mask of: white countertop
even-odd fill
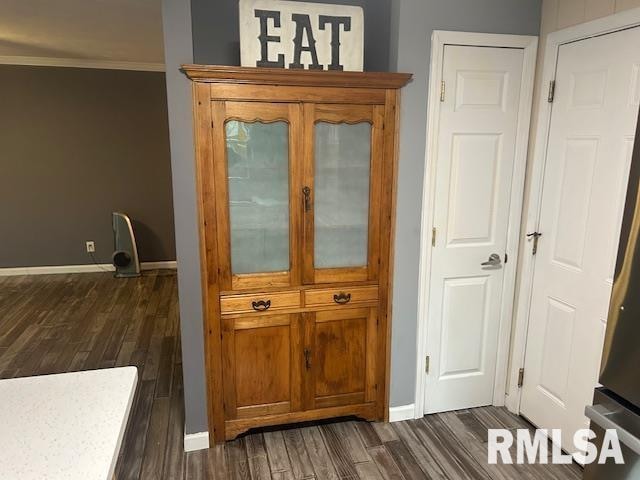
[[[112,480],[137,384],[137,369],[133,367],[107,369],[0,380],[0,478],[4,480],[40,480],[45,479]]]

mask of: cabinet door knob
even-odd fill
[[[257,311],[264,311],[268,309],[271,305],[271,300],[263,301],[265,300],[260,300],[258,301],[253,301],[252,304],[252,308]]]
[[[333,298],[335,303],[340,304],[344,304],[348,303],[351,299],[351,294],[349,293],[340,292],[339,294],[334,294]]]

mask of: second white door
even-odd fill
[[[562,45],[559,49],[556,76],[556,91],[552,111],[539,224],[540,238],[537,250],[529,319],[521,409],[521,413],[540,428],[563,430],[563,448],[573,453],[573,435],[576,430],[588,427],[588,420],[584,415],[585,406],[590,404],[597,381],[631,156],[640,95],[640,27]]]
[[[434,236],[428,297],[427,348],[429,363],[425,392],[425,414],[492,404],[493,398],[505,263],[516,259],[506,257],[511,191],[515,157],[524,56],[524,49],[446,45],[444,49],[442,77],[444,81],[445,93],[440,109],[437,145],[435,206],[433,214]]]

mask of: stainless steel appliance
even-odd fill
[[[631,166],[622,227],[617,259],[599,380],[603,387],[595,390],[593,406],[586,407],[586,414],[591,420],[591,428],[597,434],[596,445],[600,447],[605,429],[616,429],[623,449],[625,465],[616,465],[612,462],[602,465],[593,463],[585,467],[583,480],[607,480],[630,479],[640,480],[640,124],[639,120]]]

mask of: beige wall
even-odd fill
[[[541,31],[541,38],[551,32],[582,23],[635,7],[640,7],[640,0],[543,0]]]

